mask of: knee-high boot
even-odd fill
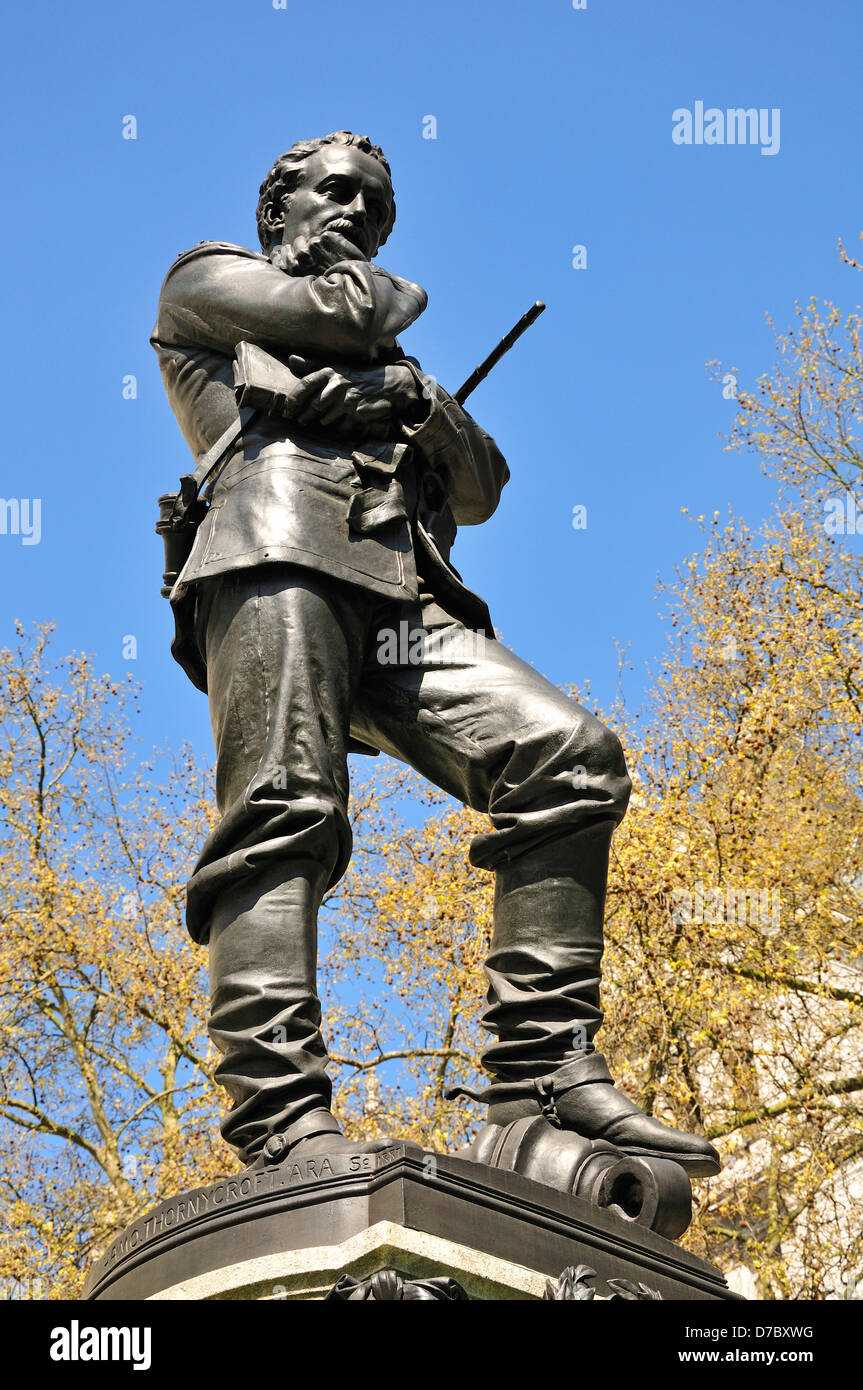
[[[550,1123],[592,1139],[602,1139],[629,1153],[672,1159],[693,1173],[704,1175],[720,1170],[718,1153],[705,1139],[677,1131],[648,1116],[615,1086],[604,1057],[594,1049],[594,1037],[602,1021],[599,996],[608,856],[614,825],[609,819],[548,843],[497,870],[493,936],[486,969],[489,981],[488,1002],[483,1023],[496,1037],[483,1056],[484,1065],[494,1078],[483,1098],[489,1101],[489,1123],[502,1124],[532,1114],[544,1114]]]
[[[326,1050],[320,1030],[321,1010],[316,990],[317,915],[325,887],[326,871],[315,861],[298,860],[274,865],[220,896],[210,926],[211,1011],[208,1031],[224,1057],[214,1074],[234,1102],[222,1123],[222,1135],[248,1162],[259,1154],[272,1135],[286,1136],[291,1145],[304,1136],[339,1129],[329,1110],[332,1086],[326,1071]]]

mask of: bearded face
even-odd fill
[[[298,187],[283,200],[281,238],[275,240],[269,254],[274,264],[291,274],[322,272],[341,259],[370,260],[378,250],[392,211],[392,188],[386,171],[378,160],[354,146],[331,144],[323,147],[303,161]]]

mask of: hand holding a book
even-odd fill
[[[410,419],[421,405],[415,378],[409,369],[398,364],[379,367],[356,368],[320,366],[294,354],[287,363],[293,373],[303,381],[303,397],[294,417],[299,423],[332,430],[336,433],[355,434],[358,430],[369,435],[386,435],[398,426],[402,419]]]

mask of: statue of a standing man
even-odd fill
[[[221,1130],[249,1165],[351,1147],[330,1111],[331,1090],[316,987],[317,915],[323,894],[342,877],[350,857],[347,753],[358,746],[394,755],[465,804],[489,814],[491,827],[472,841],[471,863],[496,874],[493,939],[488,960],[489,1122],[543,1114],[558,1128],[609,1141],[626,1152],[676,1160],[692,1173],[716,1172],[719,1162],[712,1146],[649,1118],[616,1088],[593,1039],[601,1021],[599,991],[607,865],[612,832],[625,812],[630,786],[618,738],[496,640],[486,605],[464,585],[448,559],[457,526],[480,524],[495,512],[509,469],[491,437],[401,348],[398,338],[426,307],[425,291],[372,263],[394,224],[395,206],[388,162],[368,139],[344,131],[296,144],[277,160],[262,185],[257,216],[262,252],[210,241],[178,257],[165,279],[153,338],[169,400],[192,453],[200,460],[239,420],[233,365],[239,350],[284,368],[294,393],[270,392],[222,459],[210,505],[170,596],[179,622],[174,654],[209,699],[217,756],[218,827],[209,836],[188,885],[187,924],[195,941],[209,944],[212,997],[209,1030],[224,1057],[216,1075],[234,1101]]]

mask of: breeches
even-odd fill
[[[347,755],[350,736],[402,760],[452,796],[490,817],[491,828],[474,837],[469,855],[474,866],[494,870],[529,860],[532,851],[599,823],[614,825],[624,814],[630,786],[619,741],[597,719],[502,645],[451,620],[423,623],[424,603],[394,603],[312,571],[275,567],[229,573],[199,585],[197,635],[207,666],[211,719],[217,754],[217,800],[222,819],[207,839],[188,886],[187,921],[193,938],[210,944],[213,993],[211,1032],[226,1057],[218,1075],[236,1102],[223,1131],[238,1146],[260,1139],[259,1116],[294,1113],[329,1100],[315,979],[317,909],[324,892],[339,881],[351,857]]]

